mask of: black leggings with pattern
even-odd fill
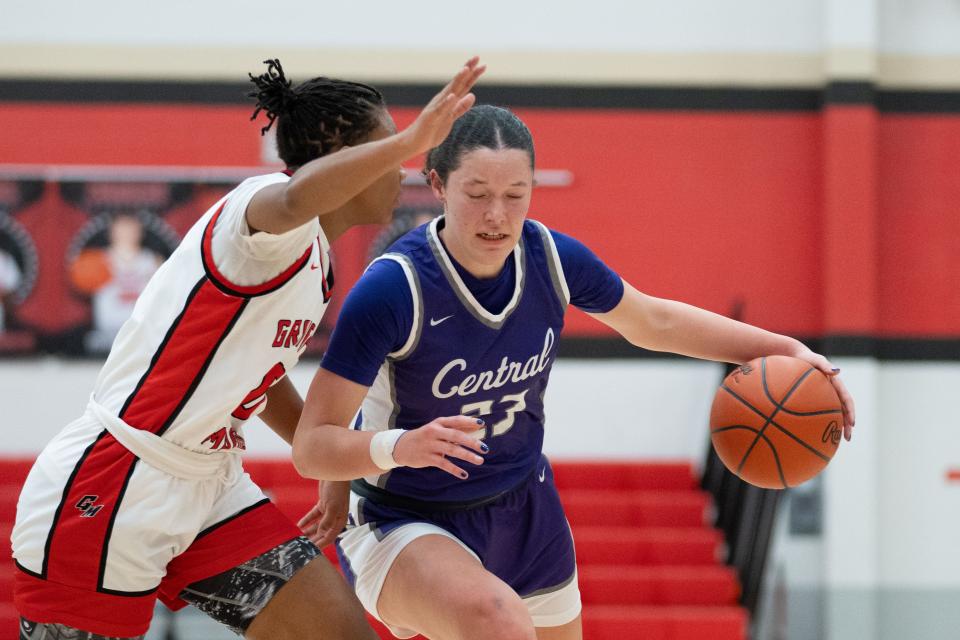
[[[298,537],[221,574],[190,584],[181,592],[180,597],[239,635],[243,635],[251,623],[282,586],[290,580],[294,574],[319,555],[320,551],[306,537]],[[21,617],[19,640],[128,640],[100,635],[53,623],[35,623]],[[143,640],[143,635],[129,640]]]

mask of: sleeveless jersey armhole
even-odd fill
[[[371,264],[381,260],[390,260],[396,262],[401,268],[406,278],[412,299],[413,315],[410,332],[404,345],[398,350],[388,354],[388,357],[394,360],[402,360],[415,350],[422,332],[423,314],[423,305],[421,289],[417,271],[409,257],[403,254],[395,253],[387,253],[374,260]]]
[[[543,242],[550,274],[554,289],[562,308],[565,309],[570,303],[571,297],[561,261],[559,255],[554,239],[548,228],[543,224],[535,220],[531,220],[538,230],[541,236]]]

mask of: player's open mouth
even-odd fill
[[[507,238],[507,234],[501,234],[479,233],[478,236],[485,240],[492,241],[497,241],[502,240]]]

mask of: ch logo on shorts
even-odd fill
[[[81,517],[89,517],[91,518],[97,515],[104,505],[99,505],[93,504],[98,500],[99,496],[95,495],[85,495],[75,506],[81,513]]]

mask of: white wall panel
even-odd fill
[[[873,359],[833,358],[834,364],[841,368],[845,383],[856,402],[856,425],[851,442],[843,441],[824,475],[824,522],[825,578],[831,587],[861,587],[875,584],[878,576],[879,514],[878,499],[878,460],[884,417],[878,410],[877,380],[881,366]]]
[[[884,365],[880,377],[878,411],[882,427],[878,463],[880,518],[878,524],[880,535],[880,583],[890,587],[960,587],[960,483],[946,481],[948,469],[960,469],[960,412],[957,407],[960,384],[960,364],[904,363]]]
[[[597,0],[591,3],[490,0],[481,4],[453,3],[422,5],[368,0],[359,11],[354,3],[324,3],[290,0],[279,10],[251,0],[180,1],[147,4],[108,0],[88,4],[71,0],[6,1],[0,13],[0,76],[197,79],[242,79],[254,60],[276,55],[291,64],[293,73],[325,73],[372,80],[439,81],[468,53],[483,53],[492,64],[488,81],[525,82],[731,84],[816,84],[828,77],[869,78],[878,73],[881,83],[893,86],[960,86],[957,59],[960,55],[960,3],[953,0],[740,0],[731,3],[706,0]]]
[[[808,52],[820,48],[821,2],[786,0],[742,0],[718,3],[707,0],[597,0],[587,3],[564,0],[547,4],[530,0],[487,0],[482,3],[403,3],[369,0],[363,3],[290,0],[275,6],[252,0],[168,1],[161,3],[143,3],[109,0],[87,3],[68,0],[5,3],[0,29],[0,43],[64,43],[140,45],[235,45],[332,48],[385,48],[487,51],[494,50],[707,51]]]
[[[708,439],[707,422],[710,403],[722,371],[719,364],[695,361],[595,361],[561,360],[555,364],[546,398],[547,428],[545,448],[548,454],[563,457],[667,458],[701,460]],[[3,441],[0,455],[31,455],[39,451],[52,436],[83,411],[99,369],[99,363],[50,360],[33,361],[0,361],[0,401],[4,407],[3,432],[16,435]],[[257,419],[245,427],[249,456],[287,456],[288,447]],[[290,375],[292,382],[305,394],[317,363],[303,362]]]

